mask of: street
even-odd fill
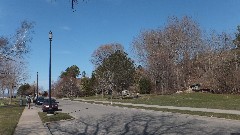
[[[53,135],[82,135],[86,134],[93,135],[133,135],[137,134],[140,135],[157,134],[155,135],[164,134],[172,134],[187,135],[185,134],[204,135],[214,134],[221,135],[238,135],[240,132],[240,121],[220,119],[214,118],[195,116],[162,112],[141,110],[99,105],[92,104],[75,101],[58,100],[59,102],[59,107],[64,113],[68,113],[76,119],[66,121],[54,122],[48,125],[50,130]]]

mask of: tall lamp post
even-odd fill
[[[36,95],[34,94],[36,93],[35,88],[35,82],[34,80],[33,87],[34,85],[33,95],[33,99],[34,99]]]
[[[51,94],[51,47],[52,37],[53,35],[51,31],[49,33],[50,49],[50,59],[49,63],[50,61],[49,66],[49,113],[53,112],[52,111],[52,107]]]
[[[36,99],[38,99],[38,73],[37,71],[37,93],[36,91],[37,95],[36,94],[37,97]]]

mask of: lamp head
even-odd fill
[[[52,35],[53,37],[51,30],[49,33],[49,39],[52,40]]]

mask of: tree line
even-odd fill
[[[76,77],[80,75],[80,69],[75,65],[68,68],[60,76],[59,80],[54,83],[54,93],[60,97],[83,96],[88,96],[98,94],[120,94],[122,90],[129,90],[133,92],[143,93],[170,94],[180,90],[187,90],[192,84],[200,84],[202,88],[210,89],[215,93],[240,94],[240,69],[239,65],[240,61],[240,26],[237,27],[237,30],[234,36],[226,32],[218,33],[216,31],[206,32],[202,30],[198,23],[188,16],[185,16],[181,18],[173,17],[169,17],[165,26],[155,29],[148,30],[141,32],[138,36],[134,38],[132,45],[133,51],[135,55],[135,61],[124,51],[124,47],[121,44],[113,43],[102,45],[93,52],[91,61],[95,68],[90,77],[84,75],[80,78]]]
[[[238,66],[240,61],[239,56],[240,52],[239,45],[239,36],[240,31],[239,26],[235,37],[233,37],[229,34],[224,32],[220,33],[213,32],[209,33],[203,32],[197,22],[186,16],[180,19],[175,17],[169,18],[168,23],[162,28],[142,32],[134,41],[133,46],[139,61],[143,66],[148,77],[154,84],[157,93],[172,93],[178,90],[186,90],[191,84],[200,84],[204,88],[212,89],[216,93],[239,93],[240,88],[239,83],[239,70]]]

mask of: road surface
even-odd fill
[[[184,135],[188,134],[193,135],[208,135],[212,134],[219,135],[240,135],[240,121],[205,117],[187,115],[170,113],[153,111],[142,110],[125,108],[108,106],[93,104],[86,103],[75,101],[58,100],[60,105],[59,108],[62,109],[62,112],[68,113],[74,117],[74,120],[56,122],[49,124],[49,129],[53,135],[155,135],[153,134],[159,135],[163,134],[176,135]]]

